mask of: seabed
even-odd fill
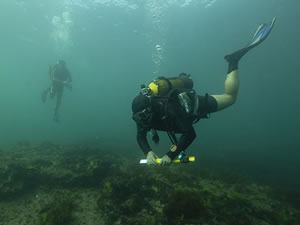
[[[12,149],[0,149],[0,225],[300,225],[300,203],[294,200],[299,198],[299,192],[286,192],[273,187],[258,184],[245,177],[236,174],[224,173],[220,174],[204,168],[200,168],[196,163],[186,164],[176,164],[166,167],[151,167],[138,164],[138,160],[102,150],[100,146],[82,145],[61,145],[47,142],[36,145],[26,142],[20,142]]]

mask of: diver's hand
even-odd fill
[[[63,83],[68,89],[72,91],[72,85],[71,81],[64,81]]]
[[[160,161],[160,165],[169,165],[171,163],[171,159],[168,155],[164,155],[161,159]]]
[[[153,151],[149,151],[147,155],[147,165],[156,165],[156,160],[158,157]]]

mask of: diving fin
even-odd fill
[[[275,16],[269,24],[262,24],[258,27],[251,40],[246,47],[239,50],[231,54],[227,55],[224,57],[227,61],[228,63],[233,62],[237,62],[251,49],[255,47],[264,41],[268,36],[271,32],[275,23],[276,19],[276,17]]]
[[[276,19],[276,17],[275,16],[269,24],[261,24],[257,29],[251,40],[248,45],[247,48],[252,48],[258,45],[264,41],[268,36],[270,34],[273,27],[275,23]]]

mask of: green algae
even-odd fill
[[[98,149],[87,149],[82,146],[70,145],[58,145],[46,143],[40,146],[24,145],[15,152],[3,154],[3,162],[0,166],[0,195],[2,202],[9,198],[18,198],[41,188],[45,190],[59,190],[66,189],[71,191],[80,188],[81,191],[92,189],[99,193],[95,199],[96,205],[106,224],[112,225],[116,224],[163,225],[220,225],[265,225],[269,224],[276,225],[296,225],[300,219],[299,206],[297,202],[299,194],[296,190],[291,192],[276,189],[266,186],[259,185],[241,175],[227,174],[216,174],[206,169],[199,168],[196,164],[190,165],[173,165],[166,167],[152,168],[136,164],[121,156],[105,154]],[[41,225],[72,224],[72,215],[76,202],[72,195],[56,197],[40,210],[36,224]]]
[[[73,201],[71,197],[67,197],[65,196],[56,199],[51,203],[46,206],[40,211],[36,225],[66,225],[70,223],[72,218],[72,211],[74,207]]]

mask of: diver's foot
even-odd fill
[[[251,40],[248,44],[247,47],[241,49],[229,55],[227,55],[224,57],[226,61],[230,64],[231,63],[238,63],[241,58],[251,49],[261,44],[268,36],[271,32],[276,20],[276,17],[274,17],[271,22],[267,24],[263,24],[259,25]]]
[[[234,62],[238,63],[240,60],[251,48],[244,48],[242,49],[241,49],[231,54],[225,56],[224,58],[228,63],[232,63]]]

